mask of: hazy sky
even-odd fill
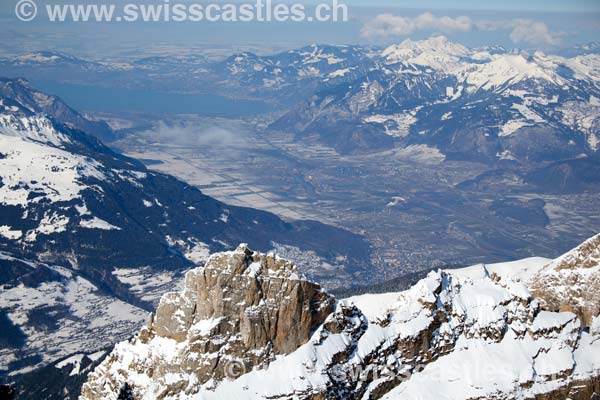
[[[407,38],[420,39],[439,34],[469,46],[499,45],[551,52],[577,44],[600,40],[600,0],[505,0],[501,1],[447,0],[349,0],[351,21],[344,23],[143,23],[126,24],[106,23],[50,23],[46,21],[22,22],[16,19],[14,13],[15,0],[0,0],[0,52],[14,54],[28,51],[51,50],[95,58],[136,56],[142,54],[158,54],[205,50],[213,52],[216,56],[236,50],[246,49],[261,52],[270,52],[314,43],[386,45],[399,42]],[[155,0],[79,0],[75,3],[116,4],[130,2],[142,3]],[[66,4],[69,0],[37,0],[38,8],[42,8],[44,3]]]

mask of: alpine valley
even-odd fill
[[[419,41],[406,40],[390,47],[314,45],[274,54],[239,53],[222,57],[195,53],[127,56],[95,60],[51,51],[15,53],[0,60],[0,115],[0,383],[12,385],[18,399],[179,399],[591,399],[600,396],[600,50],[596,42],[550,54],[497,47],[468,48],[439,36]]]
[[[243,239],[266,251],[277,246],[286,246],[311,255],[309,264],[303,264],[307,271],[314,270],[315,275],[351,276],[354,269],[369,269],[369,245],[356,234],[312,221],[286,222],[267,212],[229,206],[204,195],[197,189],[172,177],[148,170],[139,162],[116,153],[82,131],[92,126],[107,131],[108,126],[90,122],[57,99],[34,90],[24,81],[2,79],[0,85],[0,260],[2,266],[0,302],[1,333],[0,373],[13,375],[29,371],[82,349],[99,351],[116,340],[128,337],[158,301],[162,294],[176,286],[185,271],[203,262],[211,252],[233,247]]]

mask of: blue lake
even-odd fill
[[[37,89],[58,96],[70,106],[77,110],[108,112],[130,111],[139,112],[172,113],[184,113],[223,116],[247,116],[273,111],[273,105],[258,101],[233,99],[217,95],[205,94],[185,94],[126,89],[122,88],[108,88],[43,81],[32,80],[32,84]]]

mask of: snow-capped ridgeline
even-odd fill
[[[392,66],[396,64],[414,64],[449,73],[460,67],[462,61],[467,58],[472,54],[465,46],[448,41],[446,37],[440,36],[421,41],[415,41],[408,39],[399,44],[388,47],[381,54],[386,64]]]
[[[289,300],[303,302],[301,293],[307,293],[301,277],[293,274],[290,264],[282,264],[276,256],[249,252],[245,246],[233,252],[213,255],[205,271],[198,269],[188,273],[185,291],[163,296],[155,318],[130,343],[122,342],[90,376],[82,391],[81,400],[114,399],[125,387],[136,398],[195,400],[214,399],[320,398],[343,399],[428,399],[437,398],[468,399],[483,398],[506,399],[550,398],[589,399],[600,376],[600,315],[582,322],[574,312],[547,311],[545,298],[533,296],[530,288],[540,274],[557,262],[541,258],[532,258],[514,262],[432,272],[409,290],[398,293],[363,295],[337,301],[334,309],[330,309],[328,297],[323,295],[307,303],[298,321],[308,318],[319,321],[319,310],[329,310],[330,314],[318,324],[309,339],[301,339],[300,330],[288,329],[288,339],[301,344],[282,354],[273,350],[280,339],[273,335],[278,329],[271,316],[278,313],[272,297],[282,299],[280,317],[289,319]],[[598,237],[557,260],[574,259],[572,270],[586,269],[590,258],[597,261]],[[578,308],[577,299],[570,298],[561,305],[562,309]],[[289,272],[268,273],[274,264]],[[594,293],[596,303],[600,302],[599,293]],[[280,289],[289,295],[276,295]]]
[[[562,122],[576,130],[581,130],[582,126],[590,126],[591,122],[582,122],[586,115],[593,120],[599,109],[589,110],[589,106],[596,107],[600,105],[597,97],[600,86],[600,55],[596,54],[581,55],[570,58],[536,52],[532,54],[513,52],[490,53],[486,50],[468,49],[461,45],[449,42],[444,36],[421,41],[407,40],[398,45],[391,46],[381,53],[389,68],[395,73],[403,74],[407,64],[426,68],[422,73],[452,76],[456,79],[456,83],[446,89],[450,101],[458,100],[461,96],[483,91],[499,93],[506,97],[515,97],[523,106],[518,109],[517,116],[525,122],[553,122],[548,116],[532,110],[530,106],[549,106],[547,105],[567,102],[555,93],[573,88],[581,96],[576,102],[578,107],[587,111],[575,117],[565,109],[559,111],[564,115]],[[586,96],[577,88],[584,82],[589,92]]]
[[[363,149],[385,149],[393,146],[393,141],[385,140],[383,135],[435,147],[445,155],[456,154],[466,159],[474,154],[463,141],[482,143],[475,155],[484,158],[529,161],[537,158],[547,161],[592,154],[598,151],[600,116],[600,55],[596,53],[576,55],[571,58],[539,52],[530,53],[492,48],[470,49],[441,36],[419,41],[406,40],[399,44],[390,46],[379,53],[364,52],[370,64],[363,74],[347,76],[335,85],[325,82],[313,97],[298,106],[274,124],[273,128],[321,135],[326,143],[337,145],[331,136],[343,134],[349,130],[365,136],[348,145],[348,138],[342,136],[338,150],[351,152]],[[520,154],[526,145],[540,150],[538,154]],[[549,145],[530,145],[537,138]]]
[[[56,130],[51,121],[46,117],[42,115],[31,116],[27,116],[16,114],[20,110],[15,106],[8,106],[5,111],[13,113],[0,113],[0,133],[3,138],[8,137],[13,137],[25,141],[55,146],[60,146],[71,142],[68,136]],[[10,147],[2,147],[6,149]]]
[[[31,202],[47,201],[51,202],[68,201],[75,199],[86,186],[82,182],[83,178],[106,179],[105,175],[100,170],[100,164],[92,159],[63,150],[61,146],[71,142],[65,134],[57,132],[50,120],[42,116],[21,117],[17,118],[12,115],[0,114],[0,146],[2,153],[0,160],[0,175],[4,184],[0,189],[0,203],[7,205],[20,205],[24,207]]]
[[[81,195],[84,190],[94,189],[98,196],[102,196],[102,188],[93,184],[98,181],[115,181],[126,179],[138,184],[135,178],[143,178],[143,175],[108,168],[100,162],[87,156],[69,151],[65,147],[73,143],[68,135],[57,130],[55,125],[44,115],[20,116],[0,114],[0,178],[3,184],[0,188],[0,204],[7,206],[19,206],[25,209],[33,204],[43,204],[62,203],[60,209],[49,210],[42,218],[38,227],[18,235],[4,236],[16,240],[36,241],[38,235],[64,231],[69,223],[68,210],[75,211],[81,219],[79,225],[84,228],[109,230],[118,228],[90,213]],[[10,226],[4,226],[5,230],[15,232]]]
[[[413,64],[418,66],[431,68],[430,72],[458,76],[470,85],[475,87],[471,90],[483,89],[488,90],[501,87],[528,79],[540,79],[559,86],[566,84],[567,80],[561,77],[560,68],[568,68],[573,72],[576,79],[589,80],[597,84],[600,82],[600,54],[579,55],[572,58],[568,58],[555,55],[547,55],[539,51],[532,54],[517,51],[491,52],[485,49],[469,49],[459,44],[451,42],[442,36],[419,41],[406,40],[398,45],[393,45],[387,48],[381,53],[386,65],[393,69],[397,65],[406,65]]]

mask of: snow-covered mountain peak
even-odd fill
[[[596,85],[600,85],[600,54],[589,54],[585,55],[582,55],[567,59],[560,59],[561,64],[573,71],[574,77],[578,79],[595,81]]]
[[[3,184],[0,188],[0,204],[26,207],[28,204],[44,202],[54,203],[70,201],[80,196],[80,192],[88,186],[82,183],[86,178],[105,179],[105,175],[101,170],[101,165],[85,156],[72,153],[64,148],[74,144],[67,130],[59,130],[54,122],[47,116],[32,108],[25,99],[29,97],[43,103],[54,102],[51,97],[38,92],[22,91],[29,86],[23,86],[14,91],[14,97],[0,97],[0,179]],[[27,85],[25,81],[15,81],[14,86]],[[34,239],[36,235],[33,230],[30,239]],[[48,216],[47,224],[54,217]]]
[[[71,142],[70,138],[63,133],[56,130],[52,122],[45,115],[23,116],[16,116],[13,114],[0,113],[0,136],[5,137],[9,137],[20,138],[26,141],[52,145],[58,147]]]
[[[416,40],[406,39],[399,44],[393,45],[384,50],[382,54],[385,57],[403,53],[405,54],[418,55],[425,52],[434,52],[445,53],[449,55],[453,55],[459,57],[464,57],[470,54],[470,51],[465,46],[451,41],[445,36],[436,36],[422,40]]]
[[[419,41],[406,40],[399,44],[390,46],[383,51],[382,56],[388,64],[406,63],[431,68],[437,72],[446,75],[455,75],[460,80],[471,86],[472,91],[480,89],[489,90],[507,87],[528,80],[542,80],[562,87],[566,82],[557,72],[558,66],[556,58],[539,51],[532,55],[521,52],[490,52],[484,49],[477,51],[471,50],[460,44],[454,43],[443,36],[439,36]]]
[[[18,79],[14,80],[0,80],[0,134],[10,136],[20,137],[25,140],[59,146],[63,144],[70,143],[68,136],[56,130],[52,122],[45,113],[40,111],[40,108],[44,108],[52,106],[56,99],[41,92],[33,91],[26,80]]]
[[[104,179],[105,175],[100,170],[100,164],[84,156],[71,153],[59,147],[70,142],[69,138],[56,130],[54,126],[47,118],[38,116],[17,118],[9,115],[0,115],[0,177],[3,184],[0,188],[0,204],[25,206],[32,202],[37,203],[43,200],[51,203],[69,201],[80,196],[80,192],[88,186],[81,183],[84,178]],[[27,171],[27,175],[23,176],[23,171]]]
[[[37,114],[48,116],[70,127],[105,140],[111,140],[115,138],[115,134],[105,122],[93,121],[87,119],[64,103],[57,97],[36,90],[31,87],[28,81],[21,79],[14,79],[0,78],[0,113],[9,114],[15,116],[31,116]]]
[[[459,44],[451,42],[444,36],[437,36],[425,40],[415,41],[407,39],[397,45],[393,45],[387,48],[382,52],[382,56],[387,64],[409,63],[432,68],[436,70],[445,71],[452,70],[461,59],[468,56],[470,52],[467,48]]]

